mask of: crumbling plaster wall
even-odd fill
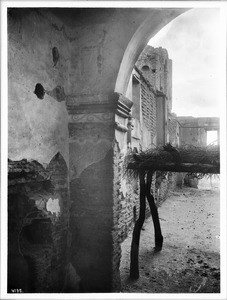
[[[52,158],[57,152],[61,152],[67,164],[69,160],[68,155],[68,116],[65,104],[64,102],[59,102],[46,94],[43,100],[37,98],[34,92],[37,83],[41,83],[46,90],[51,91],[57,86],[62,86],[66,94],[69,93],[69,78],[70,62],[69,41],[62,32],[60,32],[54,28],[53,23],[58,21],[53,16],[48,18],[36,11],[25,9],[20,10],[14,9],[9,9],[8,18],[8,59],[9,63],[8,70],[8,86],[9,146],[9,158],[13,160],[28,159],[35,159],[43,164],[48,164]],[[54,66],[52,51],[53,47],[57,47],[59,52],[59,61]]]
[[[115,176],[118,180],[115,185],[117,204],[114,209],[119,209],[118,230],[119,241],[123,242],[132,226],[138,217],[139,211],[139,185],[136,179],[127,178],[127,176],[123,177],[123,170],[124,160],[128,151],[137,149],[137,151],[144,150],[157,145],[157,131],[158,121],[161,117],[156,110],[157,101],[159,101],[159,97],[156,93],[161,89],[167,93],[171,102],[171,96],[169,94],[171,90],[171,76],[172,72],[171,67],[166,69],[171,62],[168,58],[168,54],[166,50],[161,48],[154,49],[153,47],[147,46],[141,54],[138,60],[130,78],[128,88],[126,94],[128,98],[132,99],[137,108],[137,112],[134,116],[134,111],[132,106],[132,117],[128,126],[129,130],[128,134],[129,138],[127,140],[127,134],[120,133],[122,141],[118,147],[120,154],[116,154],[115,167]],[[152,187],[154,197],[158,205],[165,201],[168,195],[169,190],[174,189],[176,180],[176,174],[169,173],[164,176],[157,172],[154,176]],[[163,117],[168,120],[166,128],[167,129],[166,136],[168,135],[169,141],[176,145],[179,139],[179,130],[177,122],[170,114],[170,105],[163,113]],[[136,81],[140,88],[136,87],[136,93],[137,99],[134,94],[133,76],[136,76]],[[164,100],[168,102],[167,95],[163,94]],[[149,70],[143,68],[144,65],[149,66]],[[152,63],[155,70],[158,72],[152,72]],[[149,215],[149,208],[147,207],[147,215]]]
[[[69,193],[68,170],[69,161],[68,138],[68,115],[64,100],[65,93],[70,93],[68,77],[70,68],[70,60],[69,41],[63,32],[56,30],[53,24],[60,22],[52,15],[46,15],[37,10],[29,9],[8,9],[8,112],[9,160],[9,166],[13,166],[9,171],[8,206],[9,251],[8,262],[9,271],[8,284],[8,292],[21,287],[23,292],[59,292],[64,290],[64,285],[68,279],[70,235],[69,224]],[[39,99],[34,92],[37,83],[41,83],[45,90],[44,99]],[[30,170],[30,165],[35,161],[38,169]],[[20,271],[24,273],[26,280],[21,282]],[[60,87],[61,97],[56,94],[56,87]],[[42,179],[42,174],[46,172],[48,179]],[[52,55],[55,47],[55,57]]]
[[[146,84],[146,80],[136,71],[134,70],[130,78],[129,85],[126,94],[128,98],[138,102],[133,104],[138,106],[137,116],[134,116],[132,107],[132,119],[129,126],[128,124],[129,132],[127,133],[122,133],[117,135],[118,141],[122,140],[123,142],[116,147],[115,156],[115,175],[114,177],[118,179],[114,186],[116,203],[115,208],[119,212],[115,214],[118,215],[117,223],[118,231],[118,241],[121,243],[127,236],[129,231],[134,223],[137,219],[139,214],[139,187],[138,180],[130,178],[124,175],[124,165],[126,156],[128,152],[131,149],[138,151],[146,149],[152,144],[155,133],[156,118],[156,114],[154,96],[148,85]],[[133,79],[134,73],[139,80],[139,98],[133,97]],[[120,257],[120,251],[114,255]]]
[[[136,66],[142,71],[144,78],[146,78],[151,85],[155,91],[159,91],[164,93],[167,99],[168,108],[170,112],[172,108],[172,61],[173,60],[169,59],[167,50],[161,47],[157,48],[147,45],[139,57],[137,61]]]
[[[114,128],[113,124],[114,112],[110,113],[103,107],[101,112],[93,109],[92,103],[108,102],[108,94],[102,94],[100,70],[102,57],[99,51],[103,50],[103,38],[106,33],[97,26],[95,31],[81,23],[76,31],[73,22],[67,22],[67,15],[63,15],[62,20],[52,12],[44,9],[14,9],[9,12],[8,24],[9,34],[9,159],[18,160],[25,158],[29,160],[35,159],[46,167],[57,152],[61,153],[69,168],[66,175],[65,190],[60,187],[61,200],[60,211],[60,220],[65,219],[66,227],[59,222],[54,224],[65,237],[64,245],[55,245],[57,251],[61,251],[62,247],[70,247],[70,254],[63,250],[65,256],[63,262],[71,257],[72,262],[70,269],[77,268],[84,281],[91,287],[84,286],[84,290],[110,290],[112,278],[111,269],[111,250],[112,246],[110,241],[106,246],[106,240],[111,241],[112,215],[112,201],[106,201],[112,199],[112,182],[111,149],[114,138]],[[61,279],[65,282],[64,274],[54,273],[55,278],[46,280],[45,274],[38,272],[41,280],[27,290],[38,291],[62,291],[67,288],[55,282]],[[106,250],[108,263],[104,264],[106,268],[102,275],[96,277],[98,284],[95,280],[91,269],[103,269],[102,264],[93,256],[102,256],[104,246]],[[41,83],[45,90],[44,99],[39,99],[34,93],[36,83]],[[47,265],[51,268],[52,253],[37,253],[38,260],[48,258]],[[75,104],[80,106],[81,102],[87,104],[87,110],[76,109],[76,115],[71,111]],[[91,229],[97,221],[97,216],[100,223],[95,230],[102,237],[98,238],[91,233]],[[53,47],[58,49],[59,58],[56,63],[53,58]],[[60,85],[63,96],[59,99],[54,92]],[[102,166],[97,183],[93,177],[97,172],[97,166]],[[53,199],[45,205],[51,210],[56,203]],[[69,200],[69,174],[71,179],[71,206]],[[104,175],[107,183],[100,198],[104,182]],[[57,235],[50,244],[50,249],[58,238]],[[9,198],[8,201],[19,201],[23,205],[20,199]],[[94,244],[100,245],[96,254]],[[15,216],[11,215],[10,221],[14,222]],[[87,245],[88,237],[91,245],[89,249]],[[89,176],[82,176],[87,173],[85,169],[89,170]],[[53,188],[58,190],[58,182]],[[39,238],[45,240],[45,234]],[[97,35],[101,35],[101,42]],[[74,291],[78,288],[75,284]],[[10,192],[13,186],[9,186]],[[94,261],[95,267],[91,266]],[[109,177],[106,170],[110,172]],[[106,27],[101,23],[102,28]]]
[[[22,292],[62,292],[71,288],[75,292],[78,288],[79,276],[77,275],[77,280],[71,275],[72,271],[77,274],[70,261],[70,256],[71,236],[69,228],[69,204],[68,181],[68,169],[63,157],[58,152],[48,165],[46,169],[36,161],[29,162],[25,159],[18,161],[9,161],[8,190],[8,293],[20,288]]]
[[[140,98],[134,99],[134,101],[140,102],[140,112],[136,119],[132,111],[132,116],[131,125],[129,125],[129,132],[118,134],[118,141],[122,140],[116,149],[115,154],[116,158],[115,163],[115,178],[118,178],[116,185],[114,184],[117,201],[115,208],[119,210],[118,225],[118,231],[119,241],[122,242],[127,236],[129,231],[134,223],[137,219],[139,214],[139,185],[137,179],[128,178],[124,173],[124,166],[127,153],[132,150],[136,151],[144,150],[155,145],[156,131],[156,106],[155,95],[145,79],[135,71],[132,74],[127,92],[127,96],[132,98],[132,77],[136,72],[140,82]],[[127,139],[127,135],[130,135],[130,139]],[[147,214],[149,213],[149,209],[147,206]],[[154,190],[154,183],[152,187]]]

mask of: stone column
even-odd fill
[[[125,115],[131,111],[121,101],[118,94],[115,94],[110,97],[104,94],[99,94],[89,98],[89,96],[79,96],[67,99],[67,106],[69,114],[69,152],[71,209],[70,226],[72,234],[71,253],[71,261],[78,274],[81,278],[81,289],[85,292],[110,292],[112,289],[113,275],[113,251],[114,247],[113,232],[113,183],[114,175],[113,170],[115,127],[125,127],[115,121],[115,113]]]

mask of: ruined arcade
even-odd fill
[[[20,286],[24,292],[39,293],[121,292],[120,268],[121,258],[121,245],[139,214],[139,183],[124,176],[125,158],[129,152],[137,153],[141,151],[170,143],[174,146],[179,146],[184,122],[172,114],[172,62],[166,49],[146,46],[150,38],[169,22],[188,9],[155,8],[8,8],[8,103],[9,135],[8,166],[8,291]],[[166,198],[168,192],[176,183],[176,174],[170,172],[162,180],[156,172],[152,178],[151,189],[156,200],[161,202]]]

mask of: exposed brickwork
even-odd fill
[[[9,270],[8,275],[8,292],[15,288],[20,288],[25,292],[60,292],[63,290],[66,273],[66,267],[69,262],[69,250],[67,241],[68,233],[69,208],[68,177],[68,170],[65,162],[62,156],[58,153],[51,161],[47,169],[44,169],[41,164],[35,161],[29,162],[25,160],[14,162],[9,160],[8,217],[8,234],[9,238],[8,243],[9,250],[8,263]],[[23,277],[16,270],[24,271]]]
[[[147,45],[144,50],[141,54],[136,64],[136,65],[141,71],[143,75],[149,82],[155,91],[159,91],[163,92],[166,96],[168,100],[168,104],[170,111],[172,106],[172,61],[168,58],[168,54],[167,50],[162,48],[163,47],[155,48]]]
[[[154,48],[147,46],[136,63],[135,69],[139,77],[140,83],[140,99],[136,99],[133,101],[141,101],[142,118],[139,122],[144,124],[150,135],[151,141],[155,141],[154,137],[157,135],[157,114],[156,110],[157,96],[160,91],[169,104],[168,107],[168,112],[171,107],[171,62],[168,58],[168,54],[166,50],[161,48],[154,49]],[[114,200],[115,198],[114,211],[116,216],[115,225],[115,237],[119,244],[125,239],[132,228],[139,215],[139,187],[138,180],[133,181],[131,178],[122,178],[125,155],[121,154],[117,146],[114,153]],[[168,192],[175,187],[175,183],[176,175],[173,173],[167,173],[166,176],[162,177],[156,172],[153,177],[152,190],[156,202],[158,206],[168,197]],[[178,126],[174,117],[170,113],[167,128],[170,141],[176,144],[178,141]],[[114,259],[117,263],[121,256],[120,247],[116,247],[114,255]],[[146,204],[146,216],[150,216],[149,206]],[[149,67],[149,69],[143,67],[145,66]],[[142,144],[142,138],[139,143]],[[149,146],[155,146],[153,143]]]
[[[156,176],[155,189],[155,200],[158,206],[162,206],[161,205],[167,198],[170,192],[176,187],[177,173],[174,173],[168,172],[164,175],[165,174],[161,175],[160,172],[156,172]]]
[[[113,223],[113,241],[114,245],[112,263],[113,261],[113,274],[114,278],[113,283],[113,291],[119,291],[119,284],[118,279],[119,269],[121,257],[121,249],[120,245],[124,240],[127,236],[129,232],[133,227],[135,222],[138,218],[139,214],[139,184],[138,179],[134,179],[123,176],[124,172],[124,164],[125,156],[120,151],[117,143],[115,143],[114,148],[114,175],[113,194],[114,198]],[[146,216],[150,215],[149,207],[147,203],[146,208]],[[154,190],[154,183],[152,186]],[[118,289],[116,288],[118,285]]]
[[[147,85],[142,79],[141,90],[141,95],[142,109],[143,121],[145,124],[147,128],[151,133],[152,138],[155,136],[156,132],[156,101],[154,93]]]
[[[119,273],[119,269],[121,258],[121,249],[120,244],[122,240],[122,232],[123,230],[121,224],[122,224],[121,219],[121,210],[122,206],[121,201],[122,203],[121,183],[122,167],[123,159],[121,154],[120,156],[120,151],[117,143],[115,143],[114,146],[114,161],[113,170],[114,174],[113,187],[113,202],[114,200],[113,207],[113,230],[112,232],[114,249],[113,247],[113,255],[112,259],[113,271],[114,276],[113,279],[113,290],[114,290],[120,286],[117,276]]]
[[[116,190],[116,196],[118,197],[119,201],[119,206],[118,206],[120,214],[119,213],[118,226],[118,237],[120,242],[122,242],[127,236],[129,230],[134,223],[138,216],[139,210],[139,186],[138,181],[136,178],[133,182],[126,177],[124,179],[122,178],[123,164],[124,157],[120,156],[117,163],[118,175],[120,179],[120,184],[119,189]],[[126,185],[125,189],[127,189],[127,192],[124,192],[122,187],[120,186],[122,185]]]

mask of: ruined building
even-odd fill
[[[197,118],[190,116],[177,116],[177,121],[179,129],[179,145],[184,146],[188,145],[198,147],[207,147],[207,135],[208,131],[217,131],[217,144],[220,145],[220,119],[217,117],[201,117]],[[181,186],[183,182],[188,186],[198,188],[198,179],[187,175],[184,173],[177,173],[177,185]]]
[[[186,144],[196,146],[206,146],[207,144],[207,132],[210,131],[217,131],[217,143],[220,144],[220,119],[217,117],[202,117],[196,118],[189,116],[191,117],[182,117],[178,116],[177,119],[179,123],[180,127],[180,137],[181,145],[185,145]]]
[[[164,145],[172,139],[172,143],[176,145],[177,133],[176,128],[172,125],[174,122],[170,111],[172,104],[171,82],[172,76],[172,62],[168,57],[166,49],[156,48],[147,45],[137,61],[130,78],[126,94],[128,98],[133,100],[131,116],[129,119],[127,135],[127,143],[122,140],[119,160],[117,169],[118,173],[117,177],[121,179],[118,184],[118,197],[120,212],[118,223],[119,232],[118,233],[122,242],[126,236],[131,225],[138,216],[139,208],[139,196],[138,181],[132,182],[123,176],[124,159],[128,151],[138,152],[153,147]],[[168,190],[174,187],[175,174],[168,174],[166,178],[160,177],[158,173],[154,177],[153,194],[159,203],[165,200],[167,196]]]
[[[8,246],[8,293],[19,287],[24,292],[107,292],[120,291],[120,277],[119,268],[121,256],[121,243],[127,234],[129,226],[137,216],[136,198],[138,197],[138,186],[136,182],[128,182],[122,171],[124,159],[130,149],[136,151],[155,145],[161,145],[171,140],[178,144],[178,137],[174,135],[176,127],[175,117],[171,113],[171,64],[166,50],[149,48],[140,56],[148,41],[163,27],[187,9],[95,8],[16,8],[8,10],[8,106],[9,133]],[[155,194],[165,180],[162,179],[154,189]]]

